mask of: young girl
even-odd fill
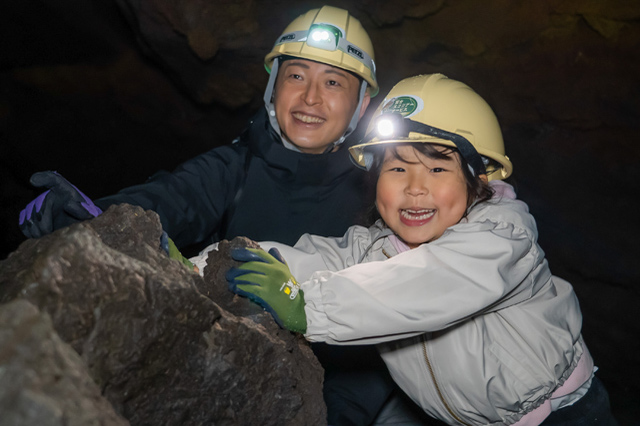
[[[362,143],[350,148],[355,162],[377,174],[376,207],[380,220],[370,227],[353,226],[342,239],[304,235],[293,248],[272,243],[261,243],[262,248],[273,247],[270,251],[243,249],[233,252],[234,258],[245,263],[227,274],[230,289],[261,304],[283,328],[303,333],[307,340],[343,345],[376,344],[395,381],[428,415],[450,424],[485,425],[527,425],[571,421],[563,424],[615,424],[609,412],[607,393],[593,374],[594,364],[581,336],[581,311],[570,283],[552,275],[537,241],[536,225],[525,204],[513,198],[510,186],[499,180],[509,176],[513,167],[505,154],[499,125],[489,106],[470,87],[439,74],[410,77],[394,87],[377,110]]]

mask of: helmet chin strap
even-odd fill
[[[281,58],[276,56],[273,63],[264,96],[265,107],[267,111],[270,123],[272,127],[281,138],[284,146],[289,149],[300,152],[298,148],[286,139],[283,135],[276,117],[275,107],[273,103],[273,94]],[[356,129],[360,116],[360,111],[362,104],[368,85],[366,81],[361,78],[359,93],[358,104],[344,133],[339,139],[329,145],[325,152],[331,152],[334,148],[340,144]]]
[[[360,118],[360,112],[362,105],[366,92],[368,86],[367,82],[363,79],[361,79],[359,94],[358,103],[350,122],[343,136],[339,140],[334,143],[335,146],[343,142],[356,128]]]
[[[265,90],[264,99],[265,107],[268,113],[269,121],[271,125],[278,135],[282,137],[280,128],[276,118],[276,114],[275,109],[273,102],[273,91],[275,86],[275,82],[277,78],[278,71],[281,57],[276,57],[273,62],[271,70],[269,79]]]

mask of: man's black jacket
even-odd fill
[[[258,241],[271,240],[293,245],[304,232],[326,236],[342,236],[349,226],[361,221],[370,199],[365,184],[365,172],[351,164],[346,146],[335,152],[318,155],[301,153],[285,148],[269,123],[266,111],[262,108],[253,118],[245,131],[233,144],[213,149],[182,164],[172,173],[160,172],[150,178],[146,183],[124,189],[116,194],[96,200],[95,204],[104,210],[110,205],[128,203],[155,211],[159,215],[163,228],[179,247],[242,236]]]

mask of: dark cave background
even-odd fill
[[[554,274],[573,282],[584,313],[583,333],[610,394],[613,409],[621,424],[640,424],[640,330],[635,314],[639,304],[640,252],[636,244],[640,234],[637,216],[640,170],[640,5],[637,1],[545,0],[535,2],[371,0],[332,2],[299,1],[155,0],[31,0],[1,3],[0,12],[0,259],[5,259],[24,239],[17,225],[19,211],[41,191],[29,186],[29,178],[35,171],[56,170],[94,199],[143,181],[161,169],[170,170],[183,161],[219,145],[230,143],[242,130],[249,117],[262,105],[262,92],[267,80],[262,59],[286,25],[299,14],[326,3],[347,9],[361,21],[373,40],[382,95],[373,99],[370,113],[396,81],[414,74],[439,72],[467,83],[490,103],[501,121],[508,154],[514,164],[513,184],[538,221],[540,240]]]

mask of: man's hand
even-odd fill
[[[231,268],[225,275],[231,292],[247,297],[260,305],[271,314],[276,322],[283,328],[296,332],[305,333],[307,326],[306,315],[304,309],[305,304],[303,292],[277,249],[272,248],[268,253],[261,249],[235,248],[231,253],[233,259],[245,263],[237,268]]]
[[[184,265],[188,269],[193,271],[199,274],[199,268],[195,265],[188,259],[184,257],[175,244],[171,238],[169,238],[167,233],[164,230],[161,235],[161,247],[166,254],[172,259],[176,260]]]
[[[30,238],[37,238],[74,223],[96,217],[101,214],[102,210],[77,188],[56,172],[49,171],[35,173],[31,178],[30,183],[36,187],[48,188],[49,189],[32,201],[20,212],[19,225],[24,235]]]

